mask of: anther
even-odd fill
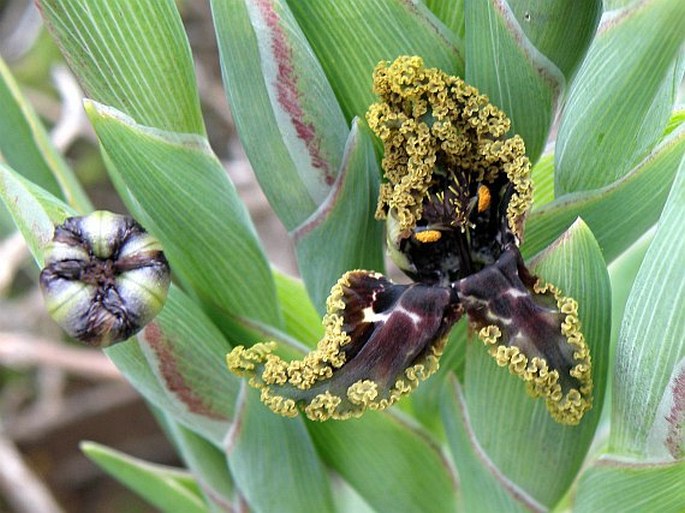
[[[415,233],[416,240],[422,243],[431,243],[439,241],[442,235],[440,231],[436,230],[426,230],[419,232]]]
[[[482,213],[490,207],[491,201],[491,194],[489,188],[486,186],[481,184],[478,188],[477,197],[478,195],[478,213]]]

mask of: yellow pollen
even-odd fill
[[[415,239],[422,243],[431,243],[440,240],[441,236],[441,232],[437,230],[425,230],[415,234]]]
[[[478,212],[481,213],[488,209],[491,203],[491,194],[487,186],[481,184],[478,189],[477,195],[478,199]]]

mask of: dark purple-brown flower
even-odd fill
[[[523,238],[523,223],[532,201],[532,183],[523,141],[518,135],[507,137],[511,125],[504,113],[489,103],[487,98],[458,78],[424,66],[420,57],[401,57],[392,63],[380,62],[374,73],[374,89],[380,100],[369,108],[366,121],[384,145],[383,176],[376,217],[386,220],[388,251],[395,264],[416,283],[409,285],[396,285],[377,273],[355,270],[344,275],[331,291],[324,320],[325,335],[315,350],[300,360],[286,363],[273,353],[275,343],[258,344],[250,348],[236,347],[228,356],[228,367],[261,391],[262,400],[277,413],[295,416],[300,408],[313,420],[358,416],[366,409],[386,408],[436,370],[448,331],[464,312],[497,363],[525,381],[532,396],[544,397],[551,416],[560,423],[577,424],[591,405],[592,386],[590,356],[580,329],[577,303],[552,285],[530,275],[518,250]]]

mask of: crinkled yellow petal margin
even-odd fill
[[[560,383],[559,369],[550,369],[546,359],[538,357],[528,358],[517,346],[500,344],[501,330],[495,325],[484,326],[478,333],[479,337],[488,348],[489,353],[500,367],[508,367],[509,371],[526,382],[528,391],[532,396],[545,398],[547,409],[554,420],[562,424],[577,425],[583,416],[592,407],[592,393],[593,383],[591,375],[591,359],[588,347],[583,336],[578,315],[578,304],[573,298],[565,296],[554,285],[538,280],[534,287],[534,293],[541,294],[549,292],[553,294],[559,309],[566,316],[560,328],[563,335],[574,350],[573,354],[574,364],[569,374],[580,385],[564,391]]]
[[[370,127],[383,143],[384,153],[382,165],[386,182],[381,185],[376,217],[383,220],[391,209],[399,222],[401,231],[410,231],[421,218],[424,198],[427,193],[437,164],[465,173],[471,180],[491,182],[503,171],[514,186],[515,192],[508,206],[507,214],[510,228],[521,241],[523,220],[532,202],[532,182],[530,178],[530,163],[525,154],[525,144],[518,135],[508,138],[504,138],[510,127],[510,121],[503,112],[491,104],[487,97],[458,77],[451,76],[435,68],[426,68],[422,59],[417,56],[400,56],[393,62],[381,61],[375,69],[373,78],[374,92],[380,97],[380,101],[370,106],[366,117]]]

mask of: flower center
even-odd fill
[[[114,259],[101,259],[97,257],[92,257],[90,261],[84,265],[79,278],[83,283],[103,288],[115,286],[116,277],[120,274]]]
[[[465,173],[459,180],[456,172],[434,172],[433,181],[423,199],[422,216],[407,236],[399,238],[397,249],[403,254],[411,265],[403,270],[416,281],[445,285],[475,273],[492,264],[498,259],[507,243],[512,242],[514,238],[506,221],[506,211],[512,188],[504,175],[490,183],[467,182]]]

